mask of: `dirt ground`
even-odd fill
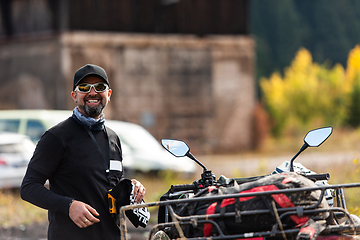
[[[47,222],[45,223],[37,223],[30,225],[26,225],[15,226],[8,228],[0,228],[0,240],[12,240],[19,239],[30,240],[34,240],[47,239]]]
[[[47,234],[48,222],[42,223],[37,223],[30,225],[26,225],[16,226],[8,228],[0,228],[0,240],[43,240],[47,239]],[[130,222],[127,222],[127,227],[128,231],[127,238],[129,240],[146,240],[151,227],[148,225],[145,229],[140,227],[138,228],[133,227]]]

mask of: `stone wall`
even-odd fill
[[[196,152],[232,151],[250,149],[254,145],[253,133],[254,111],[256,102],[254,72],[254,42],[249,36],[209,36],[201,38],[193,36],[157,35],[131,35],[112,33],[68,32],[55,37],[34,42],[28,41],[0,45],[0,83],[10,88],[15,83],[28,82],[30,87],[25,90],[34,94],[16,92],[16,98],[8,98],[9,92],[3,89],[0,100],[6,104],[1,108],[42,108],[71,109],[75,106],[70,97],[73,73],[80,67],[87,63],[99,64],[107,71],[113,93],[110,103],[105,112],[107,118],[122,120],[137,123],[147,128],[157,139],[164,138],[184,139]],[[28,104],[20,104],[24,97],[29,98]]]

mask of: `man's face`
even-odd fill
[[[95,118],[99,118],[101,115],[110,98],[111,94],[111,89],[108,89],[103,92],[96,92],[93,86],[89,93],[84,93],[76,90],[72,92],[72,97],[77,105],[80,112],[85,116]],[[102,79],[95,76],[88,76],[81,80],[79,84],[89,83],[87,84],[104,83]]]

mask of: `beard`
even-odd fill
[[[85,102],[84,112],[85,112],[87,116],[94,118],[98,117],[101,115],[103,108],[104,110],[104,106],[101,102],[97,107],[89,107]]]
[[[103,100],[100,96],[99,105],[95,107],[90,107],[86,102],[87,99],[92,99],[91,96],[90,98],[84,99],[84,105],[80,105],[78,106],[88,117],[95,118],[99,117],[102,113],[103,110],[105,106],[103,103]]]

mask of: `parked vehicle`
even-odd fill
[[[2,132],[0,135],[0,188],[16,188],[20,187],[21,183],[26,171],[28,163],[35,149],[35,145],[28,136],[16,133],[10,133]]]
[[[136,124],[122,121],[110,120],[106,120],[105,124],[115,131],[118,134],[122,144],[123,156],[124,160],[123,164],[128,176],[135,171],[146,172],[152,171],[167,170],[183,173],[189,175],[193,174],[196,170],[196,166],[194,162],[190,160],[186,160],[183,162],[176,163],[176,158],[162,148],[158,141],[144,128]],[[72,115],[72,111],[68,110],[0,110],[0,132],[11,132],[23,134],[29,136],[34,143],[37,143],[44,132],[48,129]]]
[[[180,238],[204,240],[209,239],[250,239],[254,240],[275,239],[319,239],[324,240],[359,239],[357,233],[360,229],[360,220],[357,216],[349,214],[346,207],[343,189],[355,187],[360,187],[360,183],[330,185],[326,182],[330,177],[329,173],[319,174],[309,171],[301,165],[293,164],[296,157],[307,148],[320,146],[332,133],[332,127],[314,129],[305,136],[303,145],[297,154],[287,163],[281,165],[271,174],[246,178],[227,178],[223,175],[218,178],[190,153],[190,149],[186,143],[180,140],[166,139],[161,140],[162,146],[176,157],[187,157],[193,160],[204,169],[200,179],[190,184],[172,185],[169,191],[162,196],[160,202],[125,206],[120,209],[121,225],[123,229],[121,239],[126,240],[126,224],[124,212],[135,208],[159,206],[158,215],[158,224],[154,225],[149,234],[149,239],[157,239],[166,240]],[[326,195],[327,191],[331,191],[330,195]]]
[[[34,143],[37,143],[44,132],[51,127],[64,120],[71,116],[72,111],[66,110],[0,110],[0,132],[11,132],[23,134],[29,136]]]
[[[178,161],[178,159],[164,149],[158,141],[143,127],[134,123],[112,120],[106,120],[105,124],[117,133],[121,141],[123,150],[124,160],[123,164],[125,169],[145,172],[167,170],[174,172],[179,172],[184,174],[191,175],[196,172],[196,165],[191,159],[185,159],[182,161]]]

